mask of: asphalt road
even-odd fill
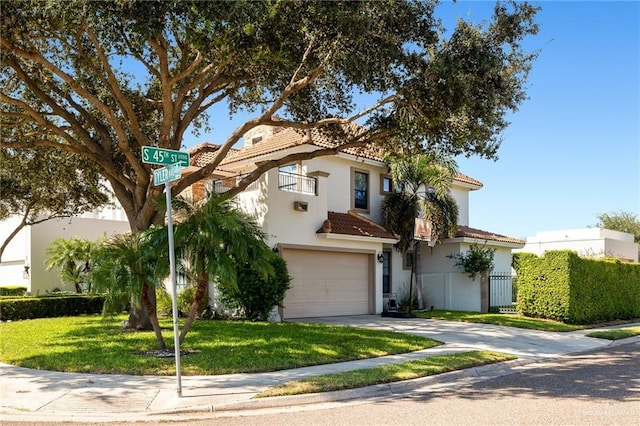
[[[161,423],[198,426],[211,425],[305,425],[512,425],[640,425],[640,342],[616,346],[541,364],[517,373],[443,390],[421,390],[393,398],[338,403],[255,412],[210,414],[204,418]],[[109,423],[115,425],[157,425],[157,421],[131,423]],[[43,424],[52,425],[57,423],[27,423],[14,424],[29,425]]]

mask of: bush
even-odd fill
[[[492,270],[494,266],[493,262],[496,249],[484,248],[474,243],[470,245],[469,250],[463,254],[455,254],[449,255],[446,257],[456,260],[455,266],[462,268],[474,281],[477,274],[486,271]]]
[[[178,295],[177,299],[177,303],[179,315],[185,317],[188,315],[194,300],[197,291],[197,287],[193,286],[189,286],[182,290]],[[202,298],[197,315],[201,316],[204,311],[208,308],[209,300],[208,293],[206,290]],[[171,296],[167,293],[169,300],[169,307],[171,310]]]
[[[25,295],[27,291],[27,287],[25,286],[20,285],[17,285],[13,286],[6,286],[0,287],[0,296],[23,296]]]
[[[161,316],[172,317],[172,299],[170,294],[163,288],[157,288],[156,291],[156,308],[157,316]]]
[[[580,258],[574,251],[547,251],[543,257],[528,253],[517,253],[514,257],[514,265],[518,278],[518,312],[528,316],[552,319],[574,324],[585,324],[622,319],[640,318],[640,264],[624,264],[617,260],[600,260]]]
[[[105,295],[100,294],[88,294],[84,295],[58,296],[51,295],[38,297],[25,297],[0,299],[0,320],[4,321],[67,316],[75,316],[83,314],[96,314],[102,312],[105,299]]]
[[[274,269],[274,275],[265,279],[248,265],[241,268],[237,271],[238,279],[236,288],[230,288],[229,286],[220,288],[221,295],[221,299],[226,306],[233,308],[238,308],[242,310],[246,318],[252,321],[267,321],[273,306],[281,306],[286,293],[290,286],[291,277],[289,276],[286,261],[278,256],[273,256],[271,263]]]

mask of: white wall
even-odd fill
[[[452,187],[451,194],[458,206],[458,225],[469,226],[469,194],[470,192],[468,188],[464,188],[456,185],[454,180],[454,186]]]
[[[21,284],[26,285],[28,290],[33,294],[43,293],[54,288],[59,287],[63,290],[73,291],[75,289],[61,286],[58,270],[47,271],[45,266],[46,250],[56,238],[69,238],[76,237],[91,240],[95,240],[105,235],[109,237],[118,233],[129,232],[129,222],[74,217],[76,218],[54,219],[31,226],[25,227],[17,237],[19,241],[12,249],[10,258],[18,259],[19,263],[11,261],[7,264],[3,261],[0,267],[0,285],[10,285]],[[29,278],[19,283],[15,283],[15,276],[18,272],[21,276],[25,265],[29,266]]]
[[[456,260],[448,256],[466,253],[469,249],[471,242],[446,242],[431,248],[424,244],[420,245],[420,251],[418,276],[426,301],[426,307],[433,306],[437,309],[473,311],[480,312],[481,308],[480,289],[480,275],[476,276],[475,281],[455,265]],[[511,269],[511,262],[512,256],[510,248],[497,245],[492,246],[490,240],[485,246],[496,250],[494,254],[494,272],[501,273],[509,273]]]
[[[514,252],[527,252],[540,255],[549,250],[573,250],[580,256],[593,257],[613,256],[627,261],[638,262],[638,244],[633,242],[632,234],[600,228],[582,228],[563,230],[538,232],[535,236],[528,237],[525,245],[522,249],[514,250]]]

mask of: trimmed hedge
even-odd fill
[[[4,321],[67,316],[75,316],[83,314],[94,314],[102,312],[105,299],[105,295],[99,294],[84,294],[78,295],[27,297],[9,297],[0,299],[0,320]]]
[[[624,264],[618,260],[581,258],[574,251],[547,251],[543,257],[528,253],[518,253],[514,255],[514,267],[517,273],[518,287],[518,312],[527,316],[552,319],[574,324],[588,324],[605,321],[640,318],[640,264]]]
[[[4,286],[0,287],[0,296],[23,296],[25,295],[27,291],[27,287],[22,285],[15,285],[13,286]]]

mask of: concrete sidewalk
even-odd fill
[[[445,342],[445,345],[407,354],[265,373],[210,376],[182,376],[182,397],[177,396],[177,382],[175,377],[76,374],[33,370],[0,364],[0,421],[81,421],[85,422],[127,420],[171,419],[178,415],[289,406],[393,394],[413,389],[457,383],[474,378],[483,378],[512,373],[524,365],[562,356],[596,349],[611,345],[609,341],[585,337],[592,330],[563,333],[544,332],[488,325],[435,320],[388,318],[376,316],[354,316],[313,319],[307,321],[391,330],[428,337]],[[345,391],[287,397],[252,399],[256,394],[272,386],[293,380],[317,375],[365,368],[432,356],[469,351],[478,349],[499,351],[517,355],[519,360],[408,381]],[[626,327],[639,324],[625,324]]]

